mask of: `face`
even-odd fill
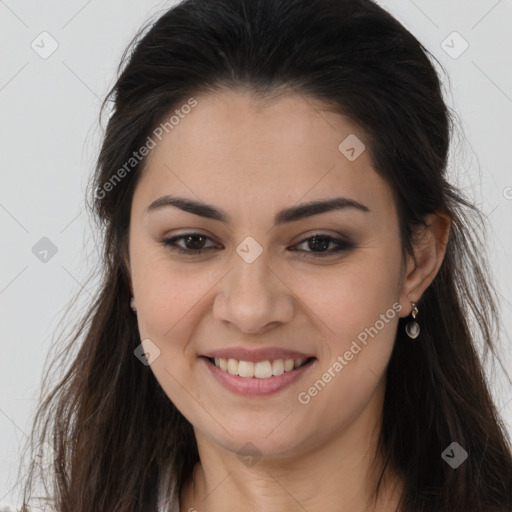
[[[251,92],[231,91],[195,97],[197,105],[157,142],[151,151],[133,197],[129,238],[129,263],[141,340],[150,356],[151,369],[167,395],[200,435],[233,452],[250,442],[264,455],[281,456],[300,453],[332,440],[365,418],[365,423],[380,416],[386,366],[392,349],[401,307],[408,305],[402,289],[401,252],[397,214],[390,189],[373,168],[363,133],[341,115],[328,111],[318,101],[291,93],[265,105]],[[337,207],[301,208],[309,203],[330,201],[338,198]]]

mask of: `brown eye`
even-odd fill
[[[205,247],[205,242],[211,239],[205,235],[198,233],[187,233],[172,238],[163,240],[162,244],[174,251],[178,253],[193,255],[201,254],[208,249],[216,246]],[[177,245],[178,241],[182,241],[185,247]]]
[[[301,256],[310,257],[324,257],[355,248],[355,244],[349,241],[332,237],[328,235],[321,234],[317,234],[301,241],[296,245],[306,244],[307,249],[290,249],[302,253]],[[205,235],[198,233],[187,233],[161,241],[163,245],[180,254],[195,255],[199,255],[210,249],[219,248],[214,244],[205,247],[206,242],[211,239]],[[184,245],[178,245],[179,242]]]
[[[302,255],[308,257],[312,253],[314,257],[317,256],[322,257],[330,255],[355,248],[355,244],[349,241],[332,237],[328,235],[316,234],[303,240],[297,245],[306,244],[307,250],[299,249],[299,252],[308,253]],[[334,249],[328,250],[329,246],[333,246]]]

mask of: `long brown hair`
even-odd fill
[[[57,383],[51,383],[49,370],[30,440],[32,450],[45,442],[52,447],[51,466],[42,473],[36,461],[31,462],[24,488],[24,511],[34,497],[38,473],[57,512],[156,511],[158,494],[176,496],[199,457],[191,425],[167,397],[150,370],[133,355],[140,342],[136,320],[129,307],[130,293],[126,258],[131,202],[145,159],[127,168],[126,164],[163,118],[194,95],[246,86],[263,96],[285,89],[321,100],[352,120],[366,133],[375,168],[391,187],[398,207],[403,254],[412,254],[413,233],[425,225],[424,216],[440,210],[452,218],[451,234],[440,271],[420,300],[421,342],[412,343],[404,334],[404,319],[400,319],[394,349],[389,363],[380,444],[386,462],[399,470],[405,486],[400,510],[420,512],[510,512],[512,508],[512,461],[510,441],[491,398],[479,346],[497,358],[495,342],[499,328],[497,303],[478,228],[486,222],[481,212],[446,179],[447,163],[454,118],[443,99],[441,83],[428,52],[405,27],[372,0],[185,0],[142,29],[123,56],[119,78],[103,104],[111,110],[90,191],[91,209],[98,219],[103,241],[100,289],[61,352],[56,352],[52,367],[67,369]],[[454,441],[469,453],[467,460],[455,470],[440,455]],[[119,181],[112,177],[125,165],[125,172]]]

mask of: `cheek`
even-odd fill
[[[398,301],[397,285],[400,277],[399,260],[389,260],[387,256],[380,256],[384,253],[372,248],[359,257],[348,260],[344,263],[311,274],[297,273],[294,278],[293,290],[307,305],[314,314],[313,319],[321,320],[318,324],[326,336],[332,343],[332,347],[343,346],[366,328],[371,326]],[[387,315],[398,322],[398,315],[392,311]]]
[[[399,316],[400,305],[398,301],[397,284],[400,277],[399,246],[379,250],[375,248],[364,250],[360,257],[340,266],[323,279],[301,277],[299,293],[305,296],[317,319],[316,323],[322,327],[323,344],[321,364],[306,386],[313,386],[313,394],[322,389],[316,407],[326,407],[325,415],[335,422],[339,420],[339,416],[351,416],[360,412],[373,394],[384,374],[393,348]],[[343,414],[337,407],[331,408],[328,404],[343,404]],[[328,383],[323,389],[323,383]]]
[[[170,338],[181,339],[175,335],[175,331],[182,329],[182,324],[187,324],[187,318],[194,316],[193,306],[199,302],[208,286],[207,280],[203,279],[202,285],[198,286],[199,280],[194,277],[194,272],[172,263],[161,247],[156,245],[153,241],[145,242],[138,239],[137,243],[133,243],[130,256],[134,293],[136,295],[137,315],[141,338],[151,338],[161,345],[164,340]]]
[[[197,315],[201,307],[201,300],[211,285],[205,276],[200,279],[197,275],[176,269],[172,270],[164,260],[148,266],[140,273],[140,283],[137,289],[138,299],[138,309],[139,327],[141,331],[141,336],[154,337],[162,342],[171,339],[178,342],[183,339],[179,334],[190,328],[190,324]]]
[[[323,329],[322,357],[319,366],[299,390],[301,402],[310,401],[306,408],[310,407],[334,431],[354,421],[365,408],[381,385],[393,349],[399,315],[399,304],[394,292],[393,282],[389,274],[379,273],[375,275],[371,274],[367,266],[360,268],[353,266],[349,275],[329,283],[330,292],[322,296],[320,288],[313,302],[316,314],[328,328]]]

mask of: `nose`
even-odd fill
[[[215,298],[213,310],[213,314],[216,319],[235,327],[243,333],[254,334],[259,334],[291,321],[294,313],[294,303],[293,294],[289,286],[276,271],[270,267],[266,258],[261,255],[254,261],[249,264],[237,255],[233,260],[233,268],[221,282],[221,288]]]

